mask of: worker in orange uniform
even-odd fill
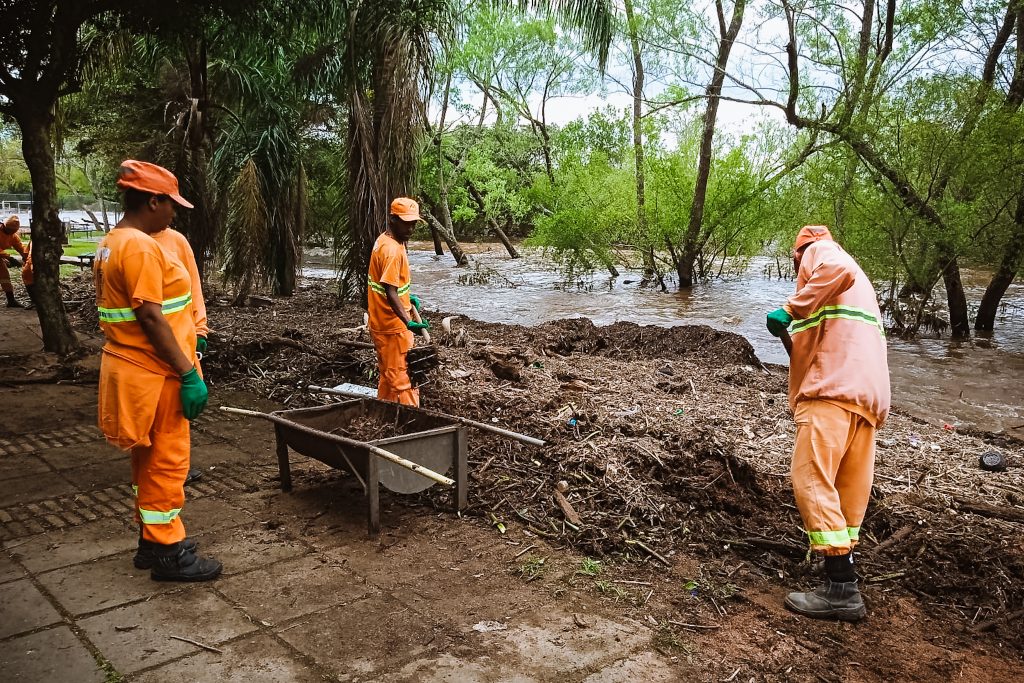
[[[188,270],[192,291],[193,308],[197,337],[196,351],[198,361],[207,352],[209,331],[205,301],[202,289],[202,284],[193,250],[187,238],[181,233],[168,226],[161,230],[156,232],[151,235],[164,250],[177,257]],[[202,470],[191,466],[185,481],[185,485],[189,485],[199,480],[202,476]]]
[[[175,206],[192,207],[178,192],[178,181],[167,169],[148,163],[128,159],[120,166],[117,187],[124,192],[124,216],[98,246],[93,267],[100,325],[106,338],[101,361],[99,389],[99,425],[109,442],[131,452],[133,483],[136,493],[136,513],[141,529],[136,566],[149,566],[154,580],[201,581],[217,578],[223,568],[219,561],[197,556],[195,542],[188,538],[179,515],[184,503],[184,484],[190,461],[189,422],[204,410],[209,393],[197,369],[195,314],[189,272],[178,258],[161,247],[151,235],[169,226],[175,214]]]
[[[406,244],[420,218],[418,202],[401,196],[391,203],[386,231],[379,236],[374,245],[370,260],[368,278],[368,326],[378,357],[379,378],[377,398],[419,407],[419,390],[413,387],[409,376],[406,355],[414,344],[414,332],[430,328],[427,321],[418,322],[413,319],[412,308],[420,309],[419,298],[409,293],[411,279]]]
[[[823,585],[810,592],[792,592],[784,602],[791,610],[809,617],[857,621],[866,613],[858,587],[853,554],[869,499],[874,470],[875,433],[887,417],[890,406],[890,389],[885,336],[875,292],[871,283],[856,261],[835,242],[827,227],[814,225],[801,228],[792,251],[797,275],[796,291],[781,308],[767,314],[767,327],[774,336],[790,335],[792,340],[789,380],[789,399],[797,429],[791,472],[796,501],[813,551],[824,555],[826,577]]]
[[[20,308],[25,307],[15,298],[6,256],[2,253],[9,249],[14,249],[22,258],[23,265],[28,256],[28,252],[19,235],[20,225],[20,218],[16,215],[11,215],[0,227],[0,285],[7,298],[7,308]]]

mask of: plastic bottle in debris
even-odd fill
[[[334,390],[341,391],[352,394],[356,394],[372,398],[377,398],[377,389],[351,383],[343,383],[333,387]]]

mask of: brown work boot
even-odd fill
[[[212,558],[199,557],[194,550],[187,550],[184,541],[170,545],[164,545],[154,544],[154,561],[151,571],[151,579],[158,581],[171,581],[194,582],[213,580],[221,574],[223,567],[222,563]]]
[[[831,619],[854,622],[863,618],[867,612],[856,581],[840,583],[826,578],[824,584],[811,592],[791,592],[785,599],[786,607],[799,614],[818,619]]]

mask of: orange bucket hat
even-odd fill
[[[180,195],[178,182],[173,173],[162,167],[154,164],[129,159],[124,161],[119,168],[118,173],[117,187],[122,190],[131,189],[157,195],[166,195],[181,206],[191,209],[195,207]]]
[[[824,240],[834,241],[834,240],[827,226],[821,225],[806,225],[800,229],[795,241],[793,249],[794,255],[803,247],[815,241]]]
[[[405,197],[400,197],[393,200],[390,206],[390,213],[405,221],[416,221],[421,220],[418,203],[413,199]]]

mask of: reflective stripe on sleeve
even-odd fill
[[[135,312],[132,308],[113,308],[97,307],[100,322],[111,323],[120,323],[136,321],[137,319]],[[184,310],[192,301],[192,294],[190,292],[184,295],[163,301],[161,307],[163,315],[170,315]]]
[[[881,322],[872,312],[852,306],[840,305],[831,305],[820,308],[807,318],[793,321],[789,328],[790,334],[795,334],[818,326],[827,319],[845,319],[864,323],[874,326],[884,338],[884,328]]]
[[[372,291],[382,296],[386,296],[386,289],[382,284],[378,283],[368,276],[367,280],[368,288]],[[398,295],[401,296],[409,292],[411,284],[411,282],[401,287],[397,288]]]

